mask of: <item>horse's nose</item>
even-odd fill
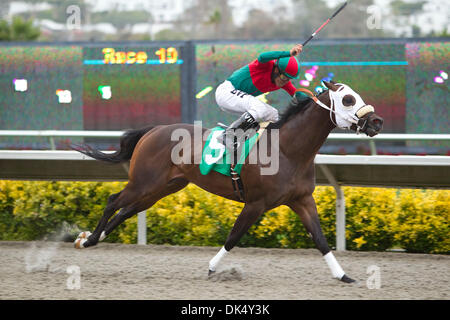
[[[375,130],[379,132],[382,129],[384,121],[383,118],[380,117],[376,115],[373,115],[371,122],[373,123],[373,126]]]

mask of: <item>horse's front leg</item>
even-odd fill
[[[289,203],[288,205],[292,210],[298,214],[305,227],[310,234],[316,246],[322,254],[334,277],[346,283],[350,283],[355,281],[347,276],[337,261],[330,249],[321,228],[316,205],[313,196],[310,195]]]
[[[256,221],[260,215],[264,212],[264,207],[262,203],[252,203],[250,204],[246,204],[237,219],[231,231],[228,236],[224,246],[221,249],[209,262],[209,275],[214,272],[215,272],[217,267],[220,262],[233,247],[238,243],[241,238]]]

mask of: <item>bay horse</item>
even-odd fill
[[[322,232],[313,193],[315,186],[315,175],[314,158],[332,130],[336,127],[348,129],[371,136],[378,134],[382,130],[383,119],[376,114],[373,107],[365,104],[361,97],[347,85],[333,82],[323,82],[328,89],[304,102],[299,102],[294,98],[280,119],[267,127],[265,134],[273,130],[279,130],[279,141],[269,143],[279,143],[279,170],[274,174],[263,176],[260,172],[261,163],[251,164],[246,162],[242,167],[241,176],[245,192],[245,201],[241,201],[235,192],[228,176],[212,171],[207,175],[202,175],[199,171],[199,164],[192,161],[203,148],[199,148],[190,155],[190,163],[175,164],[171,159],[172,150],[177,142],[171,140],[171,133],[178,129],[184,129],[191,133],[196,129],[193,125],[185,124],[160,125],[125,132],[120,141],[120,149],[114,153],[107,154],[86,145],[81,145],[72,148],[95,159],[113,163],[129,162],[129,182],[121,192],[109,196],[103,215],[93,233],[82,231],[75,242],[75,248],[86,248],[95,245],[112,232],[115,227],[134,215],[149,208],[162,198],[180,190],[192,183],[209,192],[232,200],[244,202],[245,204],[222,248],[209,262],[209,274],[215,271],[220,261],[237,244],[240,239],[264,212],[284,204],[297,213],[316,246],[323,256],[331,271],[333,277],[346,283],[355,282],[347,276],[333,255]],[[201,128],[202,132],[206,134],[209,129]],[[119,213],[112,217],[115,212],[120,209]]]

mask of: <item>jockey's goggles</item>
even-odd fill
[[[283,81],[288,81],[291,79],[285,75],[284,74],[280,72],[279,75],[280,79]]]

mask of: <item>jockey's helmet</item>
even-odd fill
[[[296,57],[292,56],[290,57],[285,57],[277,59],[276,64],[281,73],[286,76],[292,79],[299,79],[300,75],[300,63]]]

